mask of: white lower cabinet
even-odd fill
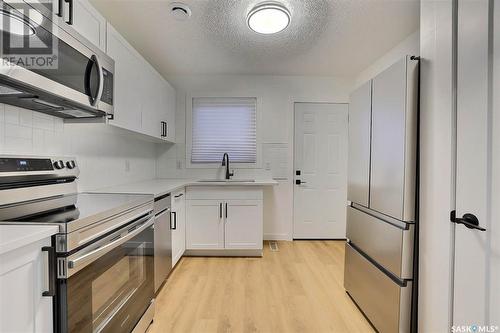
[[[191,250],[218,250],[213,254],[224,254],[223,250],[228,250],[226,254],[233,250],[236,255],[246,255],[239,250],[251,250],[250,255],[259,254],[263,247],[263,208],[262,189],[238,187],[227,188],[214,186],[212,187],[188,187],[187,191],[186,248],[190,254],[199,253]],[[211,252],[198,252],[201,254],[210,254]]]
[[[48,296],[42,296],[42,293],[48,289],[48,264],[47,253],[42,252],[42,247],[51,245],[50,237],[45,239],[3,254],[0,257],[0,332],[32,332],[49,333],[53,332],[52,297]]]
[[[225,204],[225,224],[225,239],[224,243],[226,249],[262,249],[263,245],[262,217],[263,213],[262,200],[228,200]]]
[[[183,189],[172,193],[171,201],[171,210],[173,215],[172,217],[174,220],[174,227],[172,231],[172,267],[174,267],[183,255],[185,251],[186,247],[186,223],[185,225],[186,217],[185,190]]]
[[[224,225],[222,215],[222,202],[218,200],[187,200],[187,207],[186,234],[186,249],[224,249]]]

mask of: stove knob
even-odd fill
[[[67,161],[66,163],[66,167],[69,169],[74,169],[76,166],[76,164],[74,160],[70,160],[72,161]]]
[[[63,161],[61,160],[57,160],[59,161],[55,161],[53,164],[56,170],[57,169],[59,170],[64,168],[65,166]]]

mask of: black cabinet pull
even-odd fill
[[[57,13],[56,15],[60,17],[64,17],[64,0],[59,0],[58,3],[58,8]]]
[[[226,201],[225,206],[225,217],[227,220],[228,216],[228,204]]]
[[[222,219],[222,203],[219,203],[219,218]]]
[[[49,285],[49,290],[42,293],[42,296],[51,297],[55,296],[56,284],[56,275],[55,250],[53,247],[45,246],[47,247],[42,247],[42,251],[48,253],[48,257]]]
[[[466,226],[466,227],[470,229],[474,229],[482,231],[486,231],[486,229],[480,226],[479,225],[479,221],[477,217],[473,214],[468,213],[464,214],[462,218],[457,218],[456,216],[456,212],[455,210],[451,212],[450,217],[451,222],[458,224],[462,224]]]
[[[70,25],[73,25],[74,11],[74,0],[64,0],[65,2],[69,4],[69,20],[65,22]]]
[[[172,221],[172,219],[174,223],[172,228],[172,223],[171,225],[171,230],[176,230],[177,226],[177,217],[176,212],[171,212],[171,214],[173,217],[173,219],[171,217],[171,223]]]
[[[175,198],[179,198],[183,196],[185,194],[181,193],[179,194],[174,196]]]
[[[167,123],[165,121],[161,121],[161,137],[166,137],[167,135]]]

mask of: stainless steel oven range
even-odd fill
[[[76,161],[70,158],[29,157],[15,156],[0,156],[0,219],[1,223],[54,224],[59,226],[59,233],[53,237],[50,252],[50,264],[51,285],[44,295],[54,298],[54,326],[56,332],[144,332],[152,321],[154,312],[154,230],[153,195],[78,193],[76,181],[79,171]]]

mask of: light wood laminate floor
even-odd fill
[[[270,251],[269,244],[265,244],[263,258],[205,258],[185,257],[177,266],[161,290],[157,298],[155,318],[149,333],[179,332],[340,332],[373,332],[372,328],[345,292],[343,287],[344,241],[296,241],[294,242],[279,242],[279,252]]]

